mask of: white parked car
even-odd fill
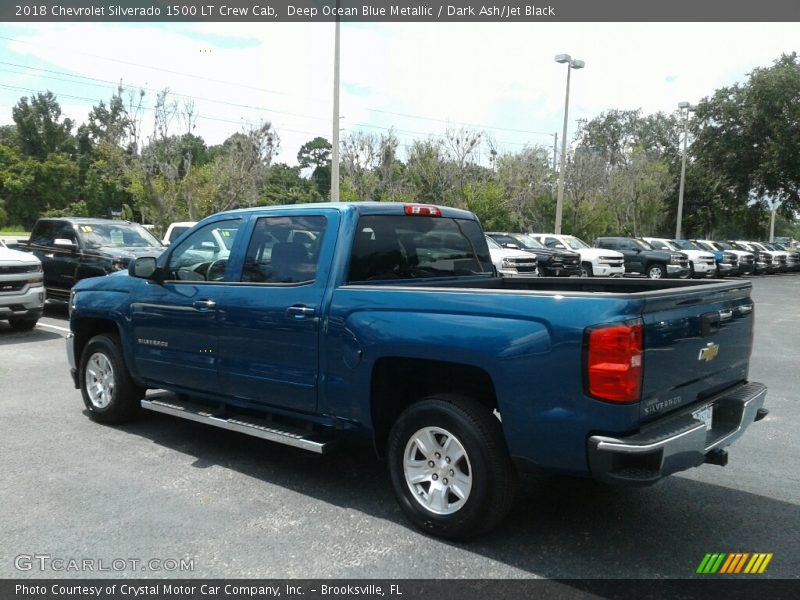
[[[534,233],[531,235],[547,248],[571,250],[580,254],[582,276],[589,277],[622,277],[625,271],[623,254],[618,251],[591,247],[579,238],[571,235]]]
[[[489,236],[486,236],[487,243],[489,248],[491,259],[497,270],[499,275],[504,277],[521,278],[527,278],[538,277],[539,273],[537,267],[538,260],[535,254],[504,248]]]
[[[43,283],[43,274],[41,262],[37,257],[30,253],[9,249],[0,239],[0,320],[7,320],[13,329],[20,330],[30,330],[35,326],[43,311],[45,293]]]
[[[198,222],[175,222],[170,224],[161,242],[166,246],[170,245],[173,242],[181,235],[193,227]]]
[[[656,249],[660,250],[675,251],[681,252],[689,258],[690,276],[695,278],[712,277],[716,276],[716,258],[711,252],[695,249],[688,249],[679,246],[673,241],[665,238],[645,237],[643,239]]]

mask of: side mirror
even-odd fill
[[[566,246],[560,243],[558,243],[554,245],[554,248],[559,249],[566,249]]]
[[[512,243],[504,243],[503,246],[504,248],[511,249],[518,249],[520,248],[519,245]]]
[[[75,251],[79,248],[76,242],[72,240],[64,238],[56,238],[53,242],[55,246],[68,249]]]
[[[157,270],[156,257],[139,257],[130,262],[128,271],[130,276],[147,279],[152,279]]]

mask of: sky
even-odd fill
[[[575,132],[578,119],[590,119],[609,109],[642,109],[644,113],[675,111],[679,101],[697,102],[720,87],[743,81],[754,67],[770,65],[780,54],[800,50],[796,23],[479,23],[343,23],[341,27],[341,135],[359,131],[381,135],[393,127],[403,148],[416,139],[443,135],[447,129],[466,127],[487,132],[502,153],[519,151],[527,145],[553,146],[553,134],[563,127],[566,66],[554,62],[554,55],[564,52],[587,63],[584,69],[572,72],[569,114],[569,139]],[[277,130],[282,142],[277,161],[295,165],[299,146],[318,135],[331,139],[334,27],[332,23],[176,23],[163,24],[79,23],[0,24],[0,124],[12,123],[11,109],[21,96],[50,89],[58,98],[64,114],[79,123],[85,121],[91,106],[110,97],[120,81],[131,90],[145,89],[144,108],[152,109],[156,92],[168,87],[178,101],[192,99],[198,116],[194,133],[214,145],[243,128],[269,120]],[[145,110],[145,134],[152,130],[152,110]]]

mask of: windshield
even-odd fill
[[[735,248],[730,244],[723,242],[715,242],[714,244],[720,248],[724,250],[728,250],[737,249],[739,248]]]
[[[563,240],[569,248],[578,250],[576,249],[590,248],[590,246],[580,239],[576,237],[572,236],[564,236]]]
[[[524,248],[537,249],[541,249],[546,248],[535,238],[529,234],[522,234],[515,236],[521,241]]]
[[[120,223],[89,223],[79,224],[78,228],[87,248],[116,247],[128,247],[161,248],[161,243],[145,229],[136,223],[118,222]]]
[[[652,248],[660,250],[666,250],[668,251],[677,250],[677,247],[670,242],[665,240],[653,240],[648,243],[653,247]]]
[[[679,248],[685,250],[701,250],[704,249],[700,247],[699,244],[696,244],[688,240],[673,240],[673,244],[674,244]]]
[[[499,250],[503,250],[502,246],[489,236],[485,236],[486,238],[487,243],[490,249]]]
[[[749,252],[751,251],[750,248],[749,248],[742,244],[735,242],[730,242],[730,247],[737,250]]]
[[[749,245],[757,249],[762,251],[766,251],[767,249],[765,246],[759,243],[757,243],[753,242]]]
[[[648,250],[653,250],[654,248],[648,243],[642,240],[634,239],[633,242],[643,249]]]

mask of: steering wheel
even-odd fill
[[[227,259],[217,259],[210,263],[206,271],[206,281],[221,281],[224,277],[225,270],[227,265]]]

